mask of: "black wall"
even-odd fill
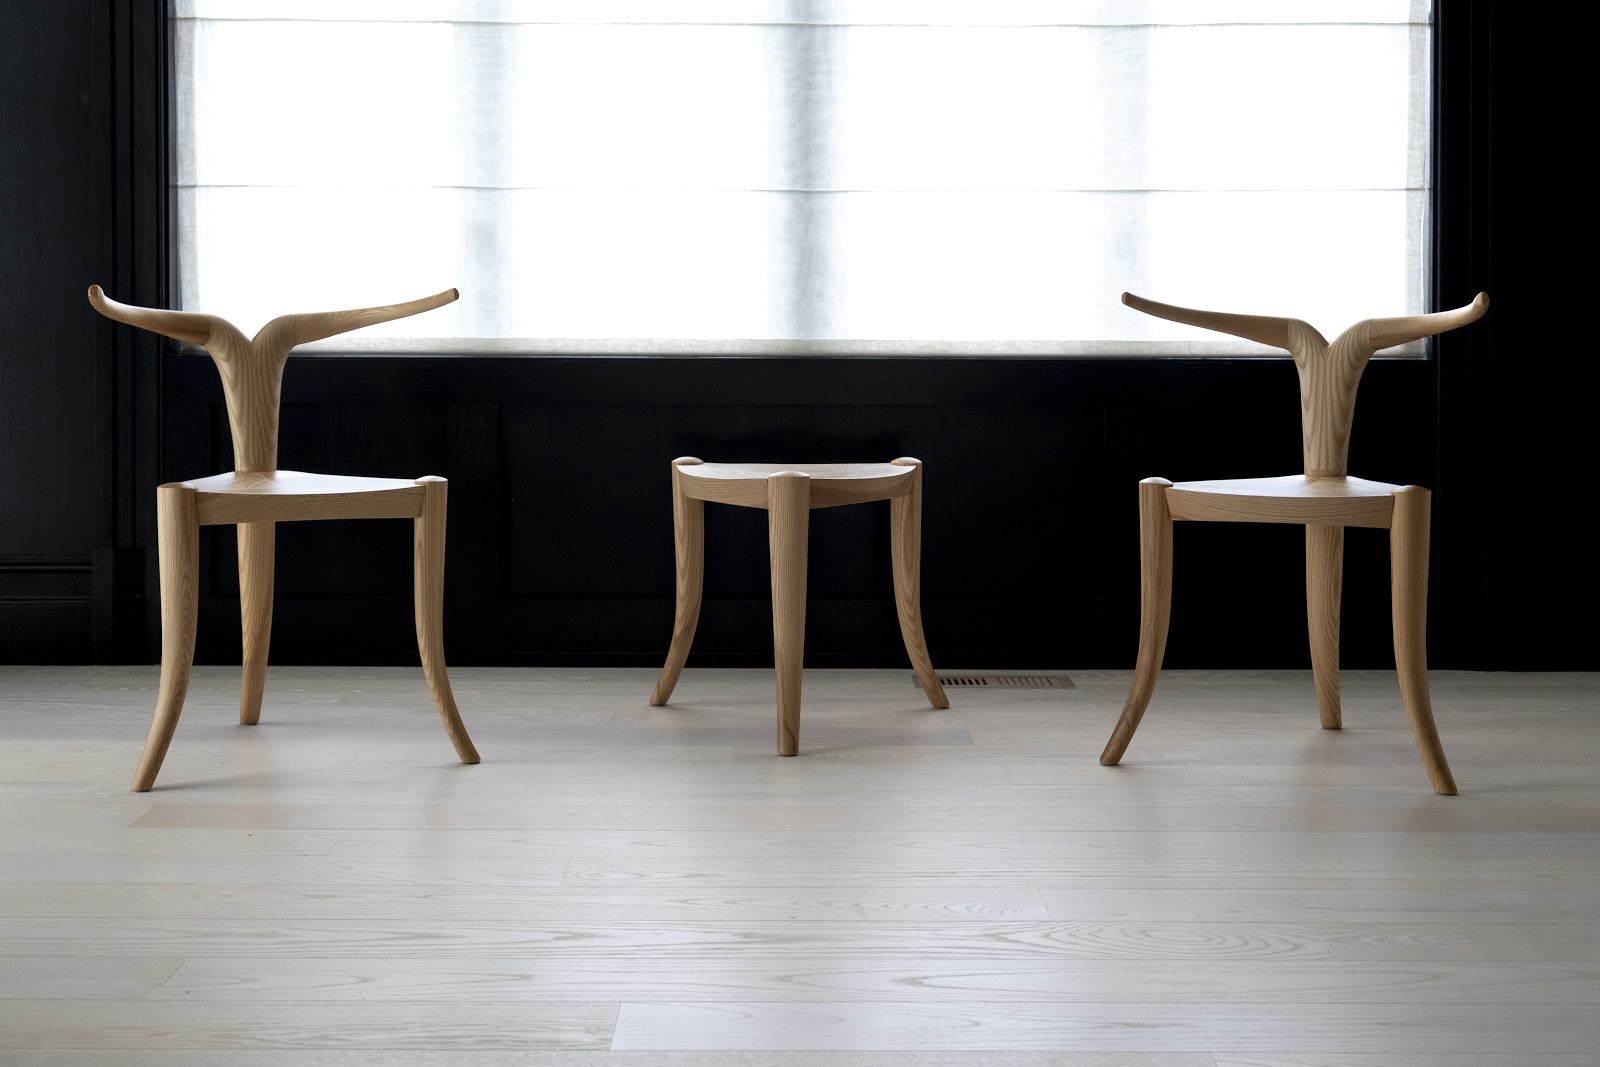
[[[934,662],[946,667],[1129,668],[1137,629],[1136,481],[1291,473],[1300,465],[1296,378],[1288,359],[1194,360],[318,357],[293,357],[286,376],[281,462],[284,468],[451,479],[446,643],[455,664],[658,664],[672,625],[670,458],[879,461],[912,454],[926,462],[924,599]],[[166,303],[165,52],[160,0],[27,0],[0,12],[0,181],[4,182],[0,370],[0,661],[155,661],[153,486],[228,469],[231,457],[219,386],[209,361],[97,318],[82,297],[91,280],[131,303]],[[1436,489],[1432,661],[1435,667],[1593,669],[1598,663],[1578,610],[1588,529],[1533,517],[1578,438],[1574,395],[1528,373],[1558,363],[1563,346],[1530,298],[1532,283],[1496,266],[1494,239],[1534,163],[1495,153],[1491,135],[1509,97],[1494,94],[1490,3],[1440,5],[1437,308],[1459,306],[1482,288],[1494,299],[1487,319],[1438,340],[1434,361],[1377,360],[1369,367],[1357,408],[1352,471]],[[389,521],[281,525],[273,662],[413,663],[408,523]],[[1306,667],[1299,528],[1181,524],[1169,666]],[[807,661],[815,665],[903,665],[887,573],[887,505],[867,505],[814,514]],[[714,506],[708,509],[707,601],[691,664],[770,663],[764,515]],[[1389,667],[1386,535],[1354,529],[1347,539],[1345,665]],[[211,528],[203,538],[200,662],[238,662],[238,626],[232,529]]]

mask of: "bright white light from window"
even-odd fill
[[[386,303],[458,286],[459,303],[329,342],[329,346],[473,352],[737,351],[1099,354],[1266,351],[1126,310],[1123,290],[1178,304],[1305,318],[1330,335],[1362,317],[1423,312],[1429,9],[1426,0],[1145,0],[632,0],[183,0],[178,4],[179,268],[183,306],[225,315],[249,331],[279,312]]]

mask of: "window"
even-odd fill
[[[1263,348],[1130,312],[1119,301],[1124,289],[1176,304],[1302,317],[1330,334],[1363,317],[1425,311],[1430,23],[1428,0],[453,0],[179,0],[176,38],[179,289],[184,306],[223,314],[248,330],[283,310],[384,303],[458,286],[457,304],[325,344],[439,352],[1031,355],[1260,354]]]

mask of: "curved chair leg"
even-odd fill
[[[791,757],[797,754],[800,714],[807,584],[810,482],[808,474],[780,470],[767,478],[769,539],[777,701],[777,754]]]
[[[1394,492],[1394,509],[1390,538],[1393,632],[1399,685],[1411,728],[1435,792],[1453,796],[1457,790],[1437,733],[1430,701],[1426,660],[1426,620],[1430,530],[1431,493],[1422,487],[1408,486]]]
[[[447,501],[447,482],[443,478],[428,476],[416,480],[424,489],[421,511],[414,521],[414,595],[416,628],[421,661],[425,677],[447,733],[463,763],[475,764],[481,761],[461,719],[450,687],[443,648],[443,603]]]
[[[1320,718],[1323,729],[1340,729],[1342,724],[1339,677],[1340,614],[1344,539],[1344,527],[1307,524],[1306,529],[1306,593],[1309,645]]]
[[[928,651],[922,623],[920,599],[920,569],[922,465],[919,459],[903,457],[891,461],[893,465],[914,467],[911,493],[890,499],[892,564],[895,600],[902,637],[915,672],[931,706],[941,709],[949,708],[949,701],[939,682]]]
[[[198,587],[199,530],[196,490],[180,484],[166,484],[157,488],[157,510],[162,632],[162,656],[157,707],[132,784],[133,791],[148,791],[154,783],[175,730],[187,694],[193,662],[196,634]]]
[[[684,667],[695,633],[701,608],[704,566],[704,501],[688,497],[684,491],[679,466],[698,465],[703,461],[693,457],[681,457],[672,462],[673,509],[676,563],[676,603],[673,633],[667,658],[648,703],[659,706],[668,702]]]
[[[242,645],[242,671],[240,724],[250,725],[259,723],[270,641],[273,604],[275,550],[275,522],[254,522],[237,524],[238,558],[240,582]]]
[[[1141,581],[1141,622],[1137,660],[1133,680],[1120,718],[1100,757],[1100,763],[1109,766],[1118,763],[1138,726],[1155,688],[1165,650],[1171,607],[1173,523],[1167,504],[1166,490],[1173,483],[1161,477],[1141,480],[1139,491]]]

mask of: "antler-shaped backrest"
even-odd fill
[[[1487,293],[1479,292],[1471,304],[1449,311],[1422,315],[1362,320],[1347,329],[1330,345],[1316,329],[1298,319],[1204,311],[1165,304],[1124,293],[1122,299],[1126,305],[1150,315],[1227,334],[1288,350],[1295,360],[1300,382],[1304,470],[1306,477],[1344,476],[1347,472],[1348,446],[1357,386],[1368,361],[1374,352],[1466,326],[1485,315],[1488,305]]]
[[[454,289],[403,303],[361,309],[282,315],[267,322],[251,340],[225,319],[204,313],[152,309],[119,303],[106,297],[98,284],[89,286],[88,301],[102,316],[205,348],[214,361],[222,381],[235,455],[235,469],[240,472],[262,472],[276,470],[281,378],[287,358],[294,346],[427,311],[455,301],[460,294]]]

